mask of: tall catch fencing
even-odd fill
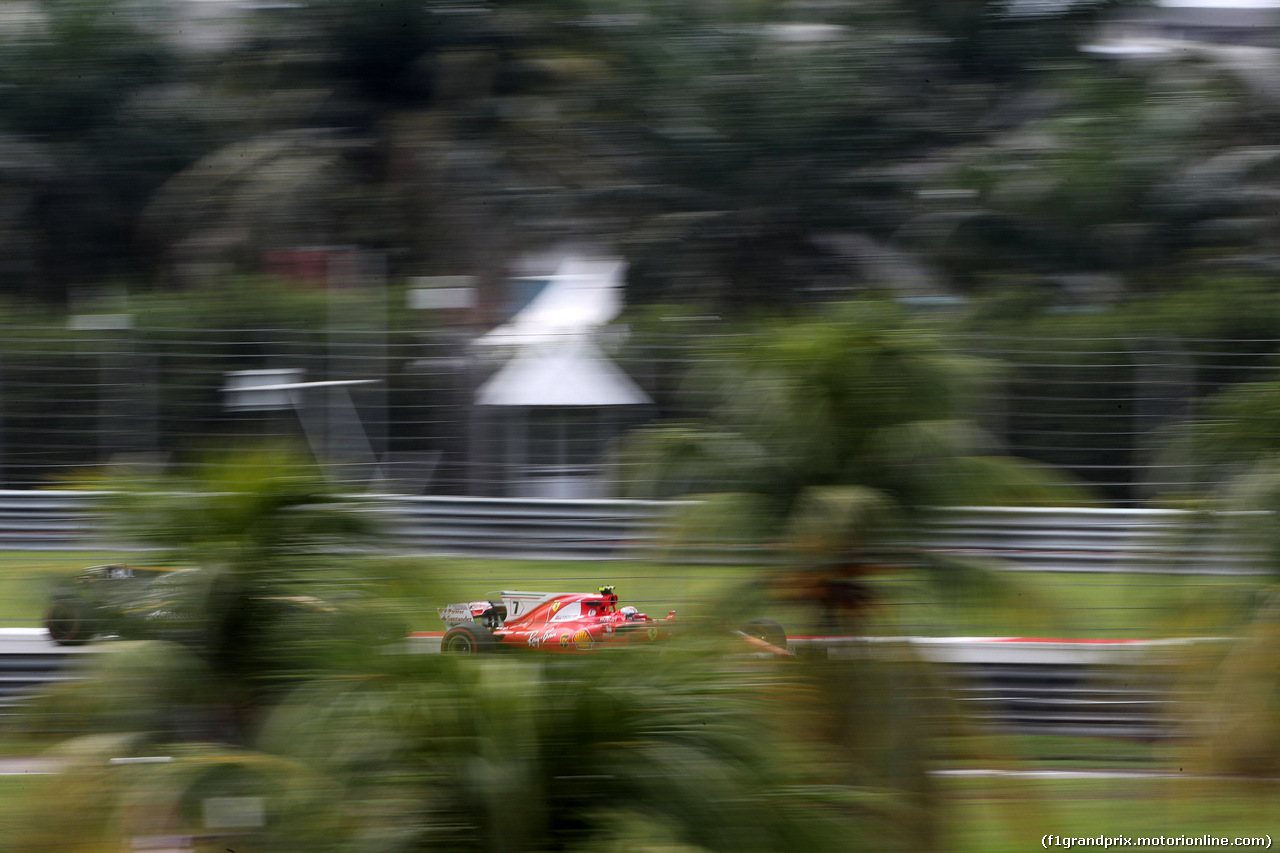
[[[155,463],[248,438],[287,436],[304,442],[351,488],[421,495],[606,497],[618,493],[602,458],[620,434],[649,422],[705,416],[683,381],[690,365],[709,356],[695,335],[635,336],[606,347],[608,357],[648,395],[653,405],[569,410],[532,406],[477,405],[477,393],[502,365],[502,356],[474,346],[472,336],[459,330],[397,330],[366,323],[361,329],[198,329],[135,325],[121,321],[63,327],[0,327],[0,487],[29,488],[76,483],[112,462]],[[1007,452],[1049,464],[1091,484],[1106,506],[1142,506],[1154,498],[1184,496],[1209,476],[1178,438],[1178,425],[1196,420],[1206,397],[1229,385],[1272,377],[1280,340],[1191,340],[1126,337],[1053,339],[1005,336],[953,337],[943,339],[957,351],[982,357],[1001,369],[978,418]],[[277,391],[254,396],[238,392],[236,384],[252,380]]]

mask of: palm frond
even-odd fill
[[[791,551],[807,562],[842,561],[852,559],[878,544],[883,545],[886,535],[894,529],[900,517],[899,507],[891,497],[878,490],[863,486],[826,486],[806,488],[800,495],[786,521],[786,542]]]

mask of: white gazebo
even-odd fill
[[[601,457],[626,423],[635,421],[637,408],[652,405],[647,394],[608,357],[598,344],[598,333],[619,313],[622,302],[620,290],[625,265],[619,260],[571,257],[564,260],[532,301],[509,322],[475,341],[477,346],[511,354],[507,360],[476,392],[475,404],[501,416],[497,427],[501,438],[494,450],[507,494],[520,497],[565,498],[597,497],[602,494]]]

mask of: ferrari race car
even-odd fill
[[[655,619],[631,606],[620,606],[613,586],[604,586],[596,594],[505,591],[490,593],[482,600],[453,604],[437,610],[447,628],[441,643],[441,652],[473,654],[492,651],[502,648],[524,648],[559,654],[579,654],[593,652],[607,646],[654,642],[667,639],[676,627],[675,611],[669,611],[665,618]],[[739,634],[756,650],[788,656],[785,632],[773,620],[759,619],[748,623]]]

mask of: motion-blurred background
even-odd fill
[[[29,774],[0,787],[0,850],[483,851],[1024,850],[1045,836],[1263,835],[1274,822],[1280,736],[1274,585],[1280,557],[1280,3],[1266,0],[318,0],[5,0],[0,7],[0,623],[1,771]],[[442,629],[434,608],[505,588],[591,591],[605,582],[650,613],[676,607],[697,630],[681,650],[562,661],[411,654]],[[97,562],[198,569],[201,582],[111,602],[181,629],[52,648],[50,607],[89,600],[67,578]],[[799,658],[779,666],[723,646],[723,628],[760,614],[781,621]],[[287,600],[353,618],[292,620],[262,603]],[[69,800],[52,785],[83,798],[76,820],[52,821]]]

